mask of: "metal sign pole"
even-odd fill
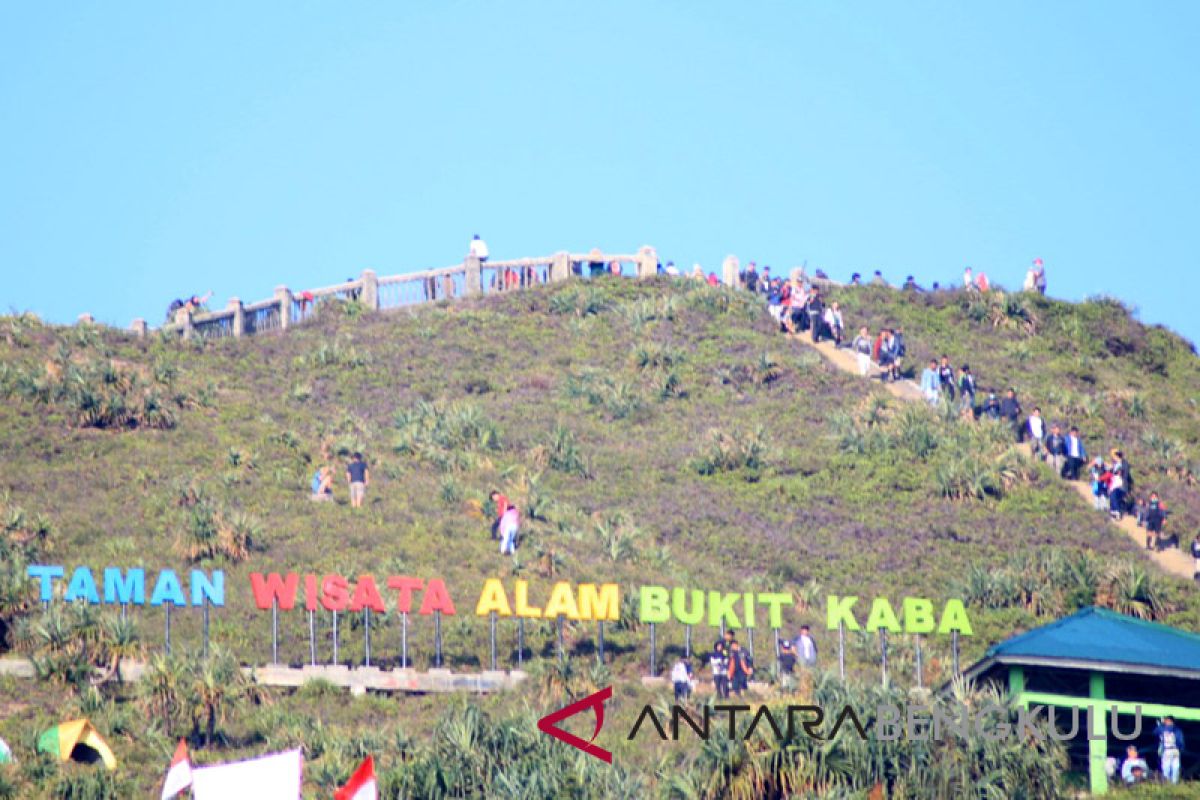
[[[597,651],[599,663],[604,664],[605,634],[604,621],[599,619],[598,626]]]
[[[838,626],[839,648],[838,646],[839,658],[839,670],[840,678],[843,682],[846,676],[845,665],[845,633],[844,622],[839,621]]]
[[[776,662],[778,662],[780,653],[780,633],[778,628],[772,628],[773,632],[775,656]]]
[[[371,620],[371,610],[368,606],[363,608],[364,616],[364,638],[365,666],[371,667],[371,642],[370,638]]]
[[[171,603],[164,603],[164,633],[165,651],[167,655],[171,654]]]
[[[443,654],[442,650],[443,646],[442,639],[441,610],[435,611],[435,650],[436,666],[441,669],[443,661]]]
[[[278,603],[277,599],[273,599],[272,604],[272,664],[278,664]]]
[[[203,652],[205,657],[209,655],[210,635],[210,605],[207,596],[204,599],[202,610],[203,616]]]
[[[921,642],[920,635],[915,635],[915,658],[917,685],[919,689],[923,688],[923,664]]]
[[[754,656],[754,628],[746,628],[747,633],[748,653],[752,659]]]
[[[401,668],[407,669],[409,665],[408,642],[408,612],[402,612],[401,616],[402,620],[402,639],[401,643],[402,647],[401,654]]]
[[[690,659],[692,654],[692,626],[688,624],[685,628],[685,657]]]
[[[888,637],[885,629],[881,628],[879,631],[881,654],[881,669],[882,685],[885,689],[888,684]]]
[[[336,610],[332,612],[332,627],[333,661],[335,665],[339,663],[339,645],[338,622],[338,613]]]
[[[559,615],[556,619],[557,633],[557,641],[558,653],[560,664],[565,662],[564,632],[563,629],[563,616]]]
[[[657,673],[656,666],[656,627],[655,623],[649,623],[650,635],[650,676],[655,676]]]
[[[497,669],[497,613],[493,610],[489,615],[490,651],[490,667],[493,672]]]
[[[956,629],[952,633],[953,670],[955,677],[961,676],[960,667],[959,633]]]
[[[315,624],[315,611],[310,609],[308,613],[310,648],[310,664],[316,667],[316,647]]]
[[[522,617],[517,619],[517,656],[518,668],[523,667],[524,631],[525,632],[524,618]]]

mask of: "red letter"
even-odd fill
[[[306,609],[314,612],[317,608],[317,587],[316,576],[312,574],[306,574],[305,580]]]
[[[401,613],[409,613],[411,609],[412,590],[420,590],[424,584],[423,580],[406,576],[390,576],[387,580],[387,587],[398,591],[397,604],[397,611]]]
[[[360,575],[354,592],[350,607],[350,611],[360,611],[366,606],[378,613],[383,613],[385,608],[372,575]]]
[[[419,612],[422,615],[429,615],[440,610],[443,614],[452,615],[456,613],[455,608],[442,579],[430,579],[427,585]]]
[[[348,581],[340,575],[331,574],[325,576],[322,583],[322,604],[326,610],[335,611],[344,611],[348,602]]]
[[[270,609],[276,600],[281,610],[291,610],[294,606],[299,577],[296,573],[288,573],[286,578],[281,578],[278,573],[270,573],[266,578],[260,573],[251,573],[252,590],[257,608],[261,610]]]

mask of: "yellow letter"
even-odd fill
[[[581,618],[594,621],[604,620],[615,621],[619,620],[620,601],[618,584],[602,584],[598,590],[595,584],[587,583],[579,586],[579,613]]]
[[[837,630],[840,623],[844,623],[846,630],[855,631],[861,629],[853,613],[853,606],[857,603],[858,597],[854,596],[841,597],[830,594],[827,598],[827,630]]]
[[[517,580],[515,584],[514,596],[515,615],[519,617],[538,618],[542,616],[541,608],[529,606],[527,601],[528,587],[527,581],[523,580]]]
[[[499,579],[493,578],[486,580],[478,602],[475,613],[479,616],[485,616],[494,611],[500,616],[512,616],[503,585]]]
[[[570,584],[566,582],[558,582],[554,586],[544,612],[545,618],[555,618],[561,615],[573,620],[580,620],[579,611]]]
[[[946,603],[938,630],[938,634],[945,634],[957,630],[964,636],[974,635],[964,605],[960,599],[950,599]]]

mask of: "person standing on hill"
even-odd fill
[[[810,627],[806,624],[801,626],[800,631],[794,641],[794,645],[795,651],[801,663],[808,668],[812,668],[816,666],[817,660],[817,647],[815,641],[812,636]]]
[[[835,301],[826,308],[824,315],[824,322],[826,330],[833,339],[836,347],[841,348],[844,332],[844,326],[843,317],[840,308],[839,303]]]
[[[755,261],[750,261],[747,266],[742,279],[744,288],[752,293],[758,291],[759,276],[757,270]]]
[[[964,413],[970,411],[973,417],[977,390],[975,378],[971,371],[969,364],[963,364],[960,370],[959,385],[959,389],[961,401],[961,407]]]
[[[1056,475],[1064,476],[1065,464],[1066,440],[1063,436],[1059,424],[1054,424],[1045,439],[1044,446],[1046,454]]]
[[[936,406],[940,398],[940,381],[937,361],[931,359],[928,366],[922,371],[920,381],[920,387],[922,394],[927,402],[931,405]]]
[[[1163,549],[1164,541],[1162,534],[1166,516],[1166,510],[1157,492],[1152,492],[1146,506],[1145,520],[1147,535],[1147,548],[1157,551]]]
[[[901,377],[902,363],[907,354],[905,337],[902,327],[896,326],[893,332],[892,340],[893,344],[892,351],[893,355],[892,360],[892,377],[893,381],[899,381]]]
[[[1005,398],[1000,403],[1000,416],[1007,421],[1011,427],[1018,442],[1021,441],[1021,430],[1019,422],[1022,412],[1022,408],[1016,396],[1015,389],[1011,388],[1007,391]]]
[[[1165,780],[1173,784],[1177,784],[1179,780],[1180,766],[1180,753],[1185,748],[1183,733],[1175,724],[1172,716],[1164,716],[1161,723],[1154,729],[1153,733],[1158,739],[1158,753],[1160,760],[1160,769]]]
[[[510,505],[500,519],[499,527],[500,545],[500,555],[512,554],[516,552],[520,520],[518,508],[514,505]]]
[[[794,675],[797,657],[791,641],[785,639],[780,642],[780,651],[777,659],[779,671],[780,685],[783,692],[790,694],[794,689]]]
[[[674,695],[675,703],[685,702],[691,695],[693,679],[692,667],[689,659],[682,657],[674,665],[671,672],[671,678],[674,688]]]
[[[1063,476],[1071,480],[1078,480],[1080,470],[1088,457],[1077,427],[1072,426],[1065,440],[1065,449],[1066,463],[1064,467]]]
[[[1194,569],[1193,580],[1200,584],[1200,532],[1198,532],[1191,545],[1191,554],[1194,560]]]
[[[1042,295],[1046,295],[1047,281],[1043,260],[1040,257],[1035,259],[1033,263],[1035,268],[1035,288],[1038,293]]]
[[[823,320],[824,304],[818,287],[813,286],[805,304],[805,312],[807,316],[811,332],[812,341],[814,345],[820,342]]]
[[[753,668],[749,662],[747,654],[742,650],[739,642],[735,639],[729,644],[728,663],[728,671],[729,689],[732,694],[740,697],[747,688],[749,679],[753,672]]]
[[[495,508],[495,517],[491,527],[491,536],[492,540],[499,540],[499,528],[501,519],[509,506],[509,499],[497,489],[493,489],[489,496]]]
[[[968,291],[972,291],[976,289],[974,278],[971,267],[967,266],[964,270],[963,277],[963,288]]]
[[[880,270],[875,270],[870,285],[879,287],[890,288],[890,285],[883,277]]]
[[[946,395],[949,402],[953,403],[955,396],[954,371],[947,355],[942,355],[938,369],[938,374],[941,391]]]
[[[477,234],[475,234],[469,246],[469,254],[476,257],[482,263],[486,262],[489,257],[489,251],[486,242]]]
[[[1125,512],[1125,500],[1128,487],[1127,473],[1123,458],[1123,454],[1119,451],[1113,450],[1113,462],[1109,469],[1110,475],[1108,496],[1110,503],[1109,507],[1110,515],[1119,522],[1123,517]]]
[[[1046,432],[1044,420],[1041,415],[1040,408],[1035,406],[1026,422],[1025,431],[1029,437],[1030,441],[1031,452],[1034,457],[1040,459],[1044,459],[1043,445]]]
[[[859,374],[864,377],[869,373],[872,353],[872,344],[867,327],[863,326],[851,344],[851,349],[855,352]]]
[[[724,641],[716,640],[709,660],[714,686],[714,691],[718,699],[726,699],[729,695],[729,661]]]
[[[352,508],[361,508],[365,497],[365,492],[370,479],[368,466],[360,452],[355,452],[347,467],[346,475],[349,486],[351,504]]]
[[[990,419],[999,421],[1002,417],[1001,404],[994,392],[990,392],[982,408],[982,415]]]

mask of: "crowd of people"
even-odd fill
[[[728,629],[715,641],[708,658],[713,693],[719,699],[726,699],[732,696],[741,697],[748,689],[749,683],[755,672],[753,656],[737,639],[734,630]],[[798,665],[814,669],[817,662],[817,648],[808,625],[802,625],[799,634],[793,639],[779,639],[776,657],[780,690],[787,695],[795,690],[795,672]],[[698,683],[690,658],[684,655],[677,660],[671,669],[670,678],[677,704],[690,698]]]
[[[345,476],[351,508],[361,508],[365,499],[366,490],[370,482],[370,471],[362,453],[355,451],[346,465]],[[333,492],[334,474],[333,468],[327,465],[320,465],[312,475],[310,499],[315,502],[332,502],[334,498]]]

